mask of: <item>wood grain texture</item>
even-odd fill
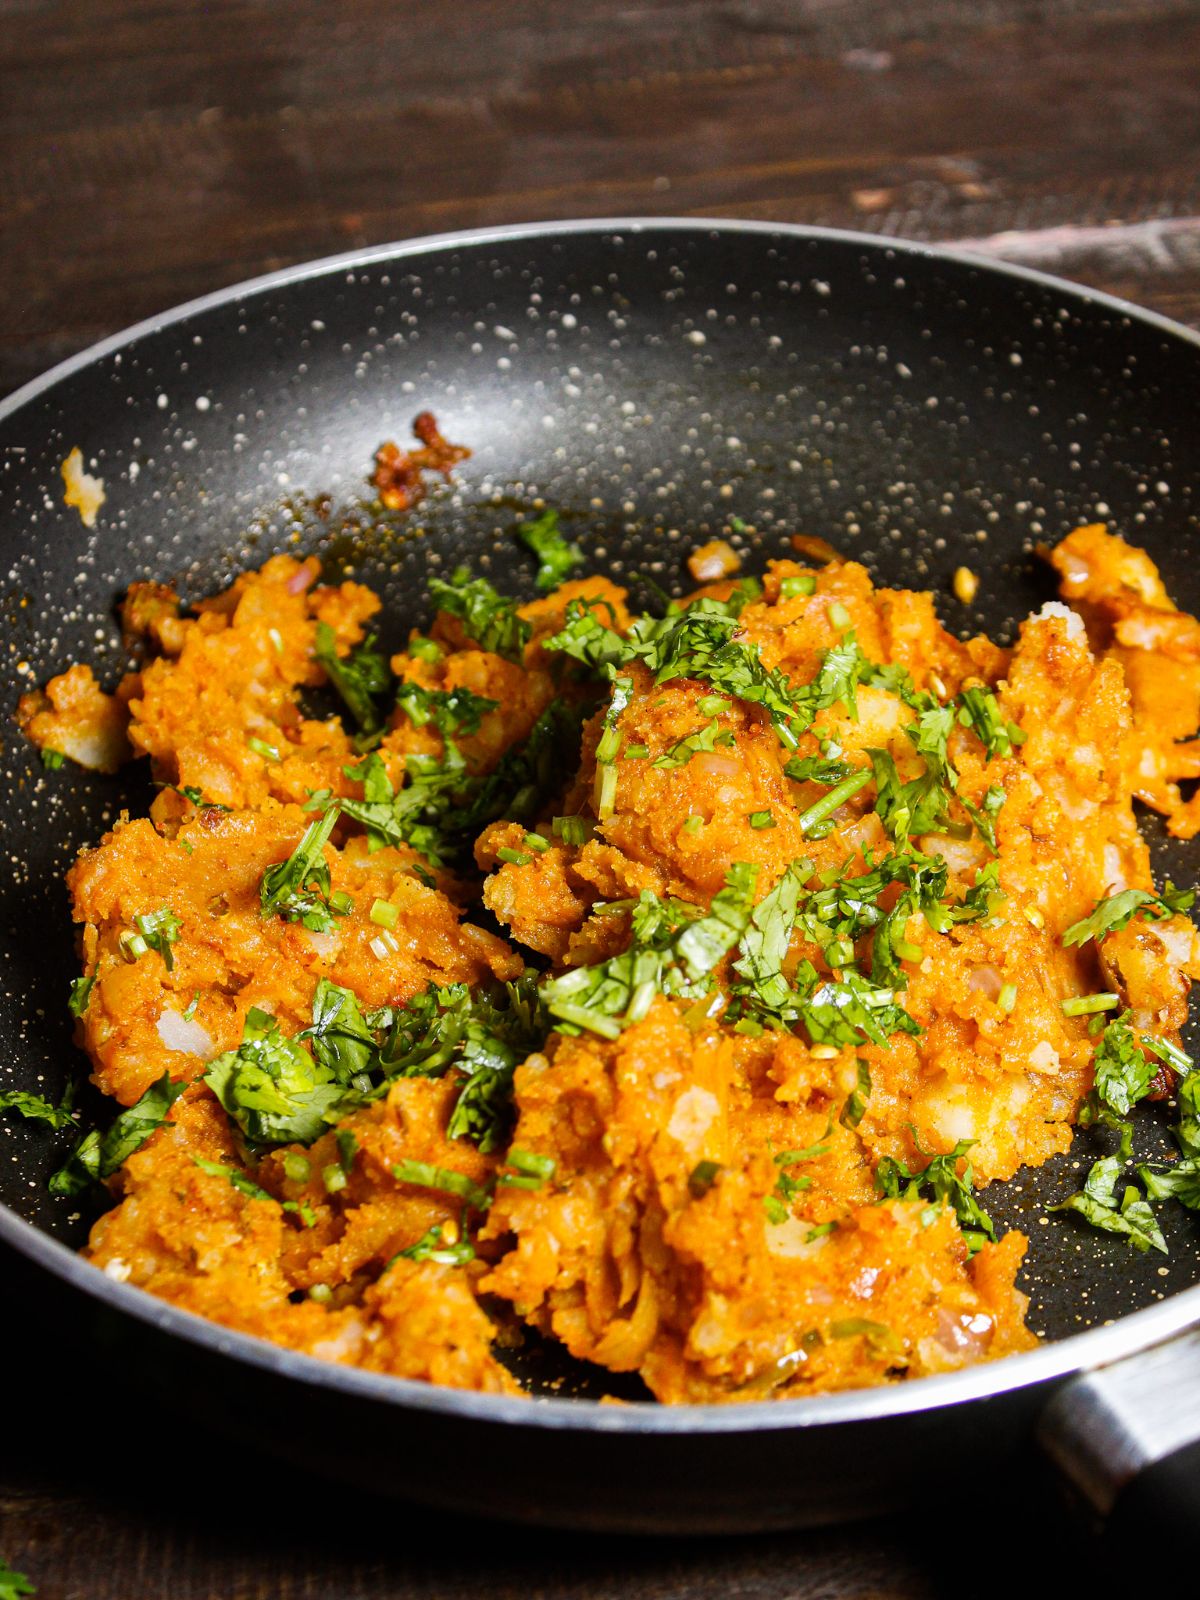
[[[929,0],[887,5],[870,0],[692,0],[574,5],[468,0],[448,20],[435,7],[379,0],[340,5],[118,0],[3,0],[0,42],[0,387],[8,388],[89,341],[186,297],[304,257],[439,229],[573,215],[690,213],[813,222],[930,239],[1007,239],[1018,256],[1023,235],[1150,224],[1200,213],[1200,9],[1189,3],[981,0],[948,8]],[[1137,264],[1097,243],[1079,269],[1089,282],[1111,282],[1172,313],[1200,320],[1196,251]]]
[[[299,259],[423,232],[520,220],[623,213],[745,216],[943,240],[1076,278],[1200,325],[1200,5],[1159,0],[788,0],[464,0],[451,11],[408,0],[0,0],[0,394],[94,339],[183,299]],[[38,1397],[37,1423],[6,1426],[0,1446],[0,1554],[34,1577],[44,1600],[370,1600],[421,1595],[434,1600],[665,1600],[914,1597],[1029,1590],[1030,1545],[1052,1544],[1036,1592],[1100,1585],[1102,1561],[1040,1482],[1015,1483],[1000,1505],[973,1498],[969,1447],[925,1493],[918,1516],[822,1533],[687,1544],[520,1533],[372,1501],[290,1475],[247,1448],[237,1459],[138,1414],[136,1397],[107,1395],[63,1334],[51,1340],[8,1317],[0,1339],[6,1393]],[[980,1567],[975,1537],[989,1523],[1004,1534]]]

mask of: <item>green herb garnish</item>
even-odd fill
[[[326,932],[333,928],[335,915],[346,915],[346,909],[331,893],[330,869],[323,852],[340,815],[338,805],[332,805],[321,818],[311,823],[289,857],[265,871],[260,884],[260,901],[263,915],[275,915],[287,921],[298,922],[313,932]]]
[[[886,1156],[879,1162],[875,1174],[875,1184],[884,1198],[916,1201],[929,1198],[951,1207],[971,1253],[975,1253],[985,1241],[995,1242],[995,1225],[978,1204],[973,1191],[973,1171],[970,1161],[966,1162],[963,1174],[959,1176],[956,1166],[976,1141],[962,1139],[951,1151],[931,1157],[924,1168],[914,1173],[905,1163]]]
[[[376,646],[376,638],[373,634],[344,656],[338,656],[334,631],[327,623],[317,622],[313,654],[364,734],[378,733],[383,725],[383,715],[375,699],[387,695],[392,683],[392,675],[387,662]]]
[[[393,1175],[400,1182],[431,1189],[460,1198],[476,1210],[486,1210],[492,1201],[489,1191],[461,1172],[406,1158],[393,1167]]]
[[[51,1177],[48,1184],[49,1191],[56,1196],[73,1197],[85,1192],[93,1183],[108,1178],[167,1121],[169,1110],[186,1088],[185,1082],[172,1080],[165,1072],[133,1105],[120,1113],[104,1134],[94,1129],[81,1139],[62,1168]]]
[[[578,546],[567,542],[558,527],[559,513],[551,509],[544,512],[534,520],[521,523],[516,529],[516,536],[536,557],[539,563],[536,584],[539,592],[547,592],[559,586],[583,558]]]
[[[1092,939],[1099,942],[1109,933],[1123,929],[1136,916],[1152,921],[1185,914],[1191,909],[1195,899],[1195,890],[1179,891],[1168,881],[1161,895],[1141,889],[1127,889],[1101,899],[1089,916],[1069,927],[1062,936],[1063,946],[1070,947],[1081,945]]]
[[[213,1059],[203,1078],[252,1146],[311,1143],[361,1098],[336,1079],[333,1067],[309,1054],[296,1039],[285,1038],[274,1016],[254,1006],[247,1012],[240,1046]],[[330,1056],[336,1053],[328,1028],[320,1038]]]
[[[529,623],[518,615],[518,602],[511,597],[501,596],[486,578],[471,578],[469,567],[459,566],[449,581],[431,577],[428,586],[430,596],[439,610],[455,617],[461,622],[464,633],[483,650],[520,662],[532,631]]]

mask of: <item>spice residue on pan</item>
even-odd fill
[[[625,589],[585,570],[587,544],[568,545],[550,511],[517,530],[536,561],[540,598],[522,604],[465,569],[429,582],[428,620],[389,661],[375,646],[376,595],[356,581],[322,586],[318,561],[278,556],[186,614],[166,586],[135,584],[122,616],[142,663],[107,697],[80,665],[21,703],[26,731],[51,755],[111,754],[120,735],[161,786],[148,817],[123,820],[69,874],[85,967],[71,1000],[98,1085],[125,1107],[107,1132],[87,1135],[53,1182],[67,1196],[104,1181],[116,1204],[95,1224],[87,1254],[103,1271],[217,1320],[329,1359],[467,1388],[514,1389],[496,1351],[528,1326],[672,1402],[801,1395],[952,1370],[1030,1346],[1016,1277],[1025,1241],[992,1226],[984,1187],[1067,1149],[1077,1116],[1114,1126],[1114,1150],[1067,1205],[1138,1248],[1162,1248],[1154,1206],[1200,1191],[1200,1112],[1182,1079],[1181,1161],[1126,1182],[1121,1131],[1136,1101],[1174,1092],[1188,1066],[1178,1038],[1200,956],[1186,892],[1154,885],[1132,798],[1165,810],[1180,837],[1200,829],[1177,785],[1193,771],[1200,693],[1193,621],[1173,608],[1146,556],[1097,528],[1077,529],[1051,556],[1078,611],[1055,602],[1025,622],[1013,650],[946,632],[927,593],[874,588],[864,568],[811,538],[757,579],[739,576],[730,547],[699,553],[705,587],[656,616],[633,614]],[[325,686],[340,696],[341,715],[317,715],[304,697]]]

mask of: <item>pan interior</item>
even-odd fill
[[[684,556],[707,536],[728,536],[755,572],[798,531],[823,536],[886,584],[933,588],[950,629],[1011,640],[1018,620],[1054,594],[1034,547],[1097,519],[1151,550],[1180,606],[1200,611],[1200,443],[1195,406],[1200,346],[1155,324],[1048,282],[857,238],[650,224],[455,241],[267,283],[141,333],[30,396],[0,419],[0,598],[10,659],[10,696],[84,659],[111,685],[125,665],[113,602],[135,578],[171,579],[195,599],[278,550],[321,553],[334,575],[352,573],[384,594],[384,646],[425,618],[425,578],[465,560],[503,587],[532,596],[530,566],[511,536],[518,514],[542,504],[556,506],[594,571],[678,594],[687,584]],[[62,874],[77,848],[149,798],[144,776],[44,770],[7,715],[0,724],[8,799],[0,814],[0,1037],[6,1042],[0,1085],[57,1095],[83,1069],[65,1008],[66,985],[78,970]],[[1081,1133],[1071,1154],[986,1191],[989,1211],[1031,1238],[1024,1278],[1034,1329],[1054,1339],[1120,1316],[1200,1280],[1200,1230],[1187,1212],[1163,1210],[1171,1256],[1142,1255],[1045,1208],[1071,1191],[1101,1144]],[[405,517],[373,517],[364,498],[372,452],[425,408],[474,452],[455,482]],[[0,1201],[70,1244],[83,1240],[90,1217],[44,1191],[67,1138],[9,1117],[0,1122]],[[60,462],[76,445],[105,484],[106,501],[91,532],[63,502]],[[542,1350],[521,1358],[525,1375],[557,1392],[597,1392],[590,1375]],[[1198,848],[1171,842],[1152,818],[1144,819],[1159,874],[1194,882]],[[1139,1122],[1140,1156],[1169,1151],[1167,1108]],[[982,580],[971,607],[951,597],[950,575],[964,563]],[[84,1113],[108,1114],[85,1090]]]

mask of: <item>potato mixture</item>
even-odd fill
[[[425,624],[389,662],[370,632],[381,602],[361,583],[321,584],[319,560],[280,555],[188,611],[169,587],[135,584],[123,609],[136,667],[110,696],[80,664],[21,701],[21,724],[54,765],[64,756],[105,772],[145,756],[159,790],[148,817],[124,817],[68,874],[84,967],[70,999],[95,1083],[124,1110],[81,1140],[51,1186],[69,1196],[105,1183],[113,1203],[94,1225],[86,1254],[100,1270],[222,1324],[328,1360],[460,1388],[519,1394],[505,1357],[534,1331],[671,1403],[793,1397],[946,1372],[1033,1346],[1016,1280],[1026,1240],[994,1229],[982,1189],[1067,1149],[1078,1117],[1124,1128],[1134,1103],[1191,1086],[1179,1036],[1200,958],[1187,892],[1154,884],[1132,801],[1158,809],[1179,838],[1200,832],[1200,802],[1179,791],[1200,767],[1200,626],[1173,606],[1149,557],[1098,526],[1079,528],[1049,553],[1064,596],[1025,621],[1013,649],[947,632],[928,593],[874,587],[864,566],[834,556],[771,560],[760,582],[707,546],[693,568],[713,581],[654,615],[632,613],[625,589],[583,568],[550,512],[519,530],[538,560],[539,599],[520,604],[465,570],[431,579]],[[1194,1172],[1185,1115],[1179,1163],[1128,1188],[1100,1164],[1068,1206],[1139,1248],[1163,1248],[1154,1208]]]

